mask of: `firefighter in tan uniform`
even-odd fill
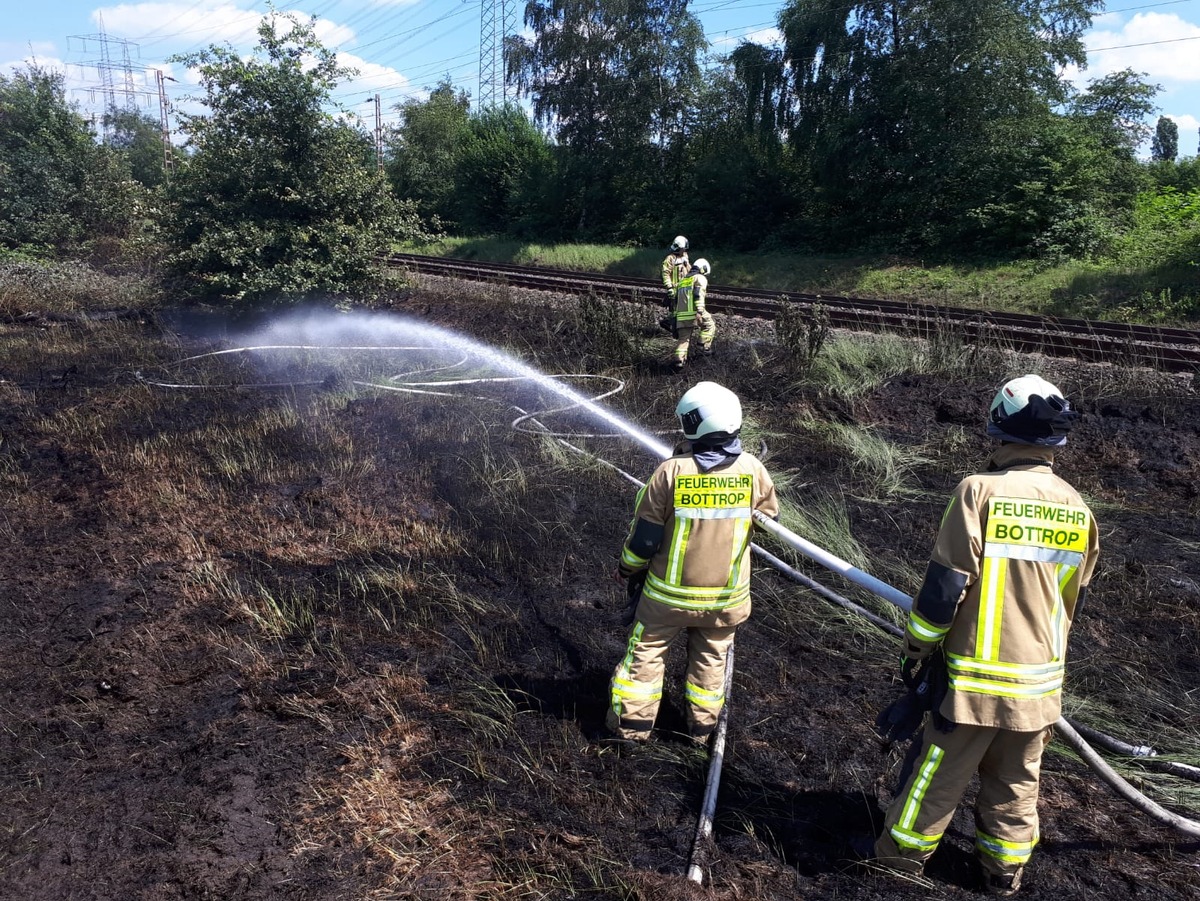
[[[924,580],[907,621],[902,669],[908,682],[915,662],[927,660],[931,672],[941,665],[945,700],[937,701],[910,753],[907,769],[872,852],[882,865],[918,874],[936,848],[973,774],[979,772],[980,786],[975,807],[976,849],[987,891],[1010,896],[1018,890],[1022,871],[1039,839],[1036,807],[1043,749],[1060,714],[1068,631],[1082,606],[1099,555],[1096,519],[1079,494],[1053,471],[1054,455],[1078,416],[1055,386],[1033,374],[1007,381],[991,404],[988,434],[1002,441],[982,472],[965,478],[956,488],[945,511]]]
[[[675,304],[673,308],[673,334],[677,341],[672,360],[672,368],[678,371],[683,369],[687,361],[690,342],[694,332],[698,335],[701,355],[711,354],[716,332],[715,318],[706,310],[707,277],[712,268],[706,259],[700,258],[693,264],[687,274],[678,283],[675,293]]]
[[[685,693],[690,736],[701,743],[713,732],[724,701],[726,655],[737,627],[750,615],[750,544],[754,510],[775,519],[779,509],[772,480],[759,459],[743,451],[738,436],[742,421],[741,403],[731,391],[713,382],[700,382],[684,394],[676,408],[686,439],[671,457],[659,465],[637,497],[634,519],[618,564],[618,577],[643,581],[625,653],[612,676],[607,726],[617,739],[643,741],[650,736],[662,696],[665,658],[671,641],[685,628],[689,632]]]
[[[685,236],[680,235],[675,237],[670,247],[669,253],[663,261],[661,268],[661,278],[665,294],[665,301],[668,308],[673,305],[675,297],[675,290],[680,280],[686,275],[690,268],[690,263],[688,255],[689,241]]]

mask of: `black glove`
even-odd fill
[[[913,692],[917,687],[925,668],[921,667],[921,661],[915,660],[906,656],[902,656],[900,662],[900,673],[901,679],[906,688]]]
[[[927,671],[924,675],[922,687],[928,693],[928,703],[931,714],[931,720],[935,728],[942,733],[951,733],[957,724],[940,713],[940,708],[946,696],[949,687],[948,670],[943,651],[939,648],[928,660]]]
[[[674,318],[673,314],[668,314],[660,319],[659,322],[660,327],[669,332],[674,332]]]
[[[875,721],[875,730],[881,740],[886,745],[908,740],[913,737],[923,721],[925,710],[921,699],[912,691],[906,693],[881,711]]]
[[[623,625],[628,626],[632,625],[636,617],[636,611],[641,598],[642,590],[647,574],[646,569],[629,576],[626,582],[628,601],[622,613],[621,621]]]

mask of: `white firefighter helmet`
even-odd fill
[[[703,381],[696,384],[683,395],[676,408],[676,413],[680,418],[685,437],[694,440],[713,433],[723,433],[734,436],[742,426],[742,410],[740,400],[732,391],[714,382]]]
[[[989,410],[988,434],[995,437],[1027,444],[1045,446],[1058,446],[1066,442],[1066,435],[1079,415],[1071,406],[1057,387],[1040,376],[1033,373],[1009,380],[1001,387],[993,400]]]
[[[690,247],[688,239],[684,236],[680,235],[675,237],[670,247],[671,252],[676,252],[687,251]]]
[[[709,275],[711,271],[711,266],[706,258],[698,258],[693,264],[692,269],[705,276]]]

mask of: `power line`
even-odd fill
[[[1200,40],[1200,35],[1172,39],[1168,39],[1099,48],[1089,48],[1087,53],[1095,53],[1113,50],[1126,49],[1176,43],[1188,41]]]

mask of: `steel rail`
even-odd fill
[[[1049,355],[1182,372],[1200,372],[1200,331],[1180,328],[980,310],[909,302],[714,286],[708,292],[708,305],[712,311],[753,318],[774,319],[784,303],[821,317],[832,327],[863,331],[883,331],[924,338],[950,333],[966,343],[984,342],[1022,352],[1039,352]],[[601,297],[654,304],[662,297],[663,287],[652,280],[573,271],[402,254],[386,257],[386,265],[438,276],[503,283],[515,287],[571,293],[592,292]]]

